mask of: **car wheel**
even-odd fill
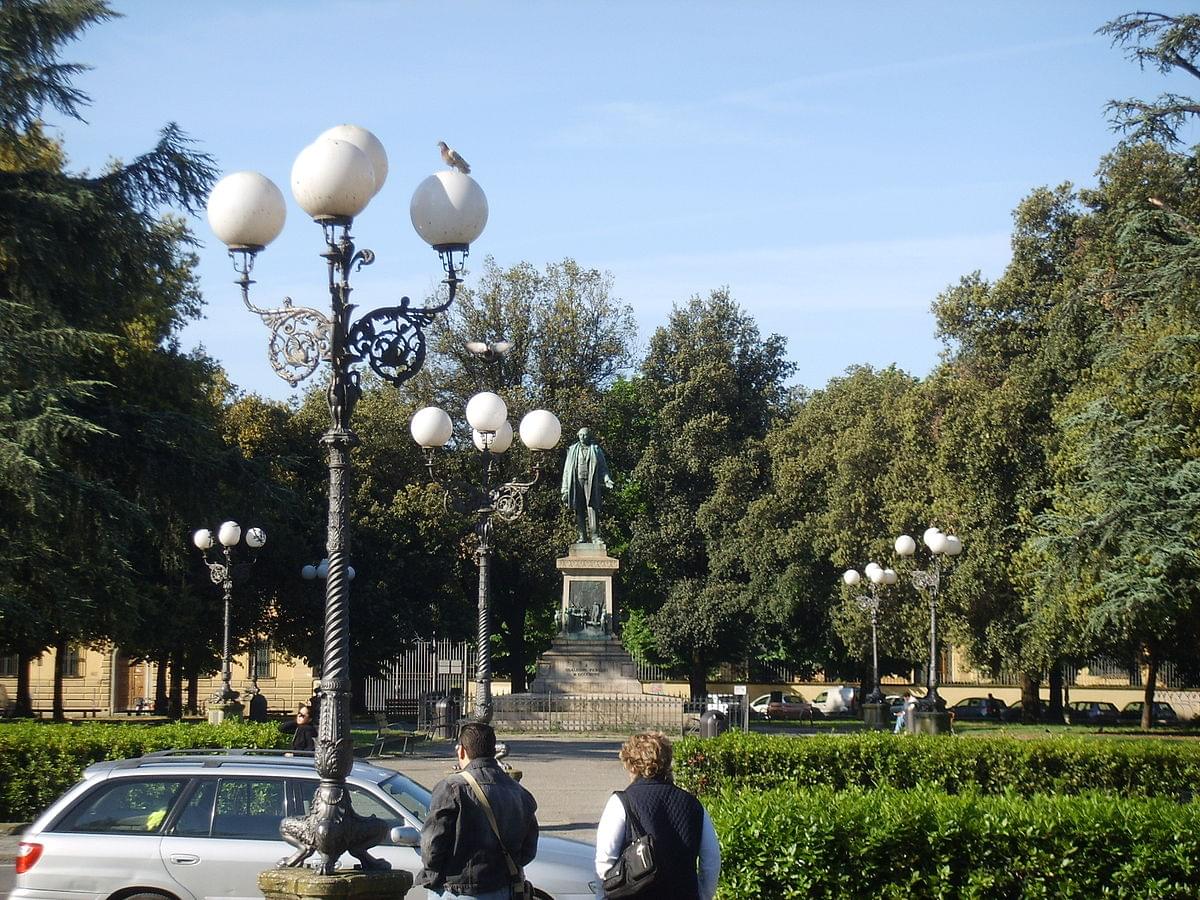
[[[175,900],[168,895],[155,892],[142,892],[126,896],[121,900]]]

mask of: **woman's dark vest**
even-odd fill
[[[665,883],[674,886],[669,895],[678,900],[700,900],[697,867],[702,831],[704,810],[699,801],[689,793],[664,780],[639,778],[626,788],[625,795],[644,830],[653,837],[657,867],[666,879]],[[633,839],[627,821],[625,844]]]

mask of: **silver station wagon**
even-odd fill
[[[12,900],[199,900],[203,898],[261,898],[256,876],[294,851],[278,834],[282,817],[307,814],[318,780],[311,755],[288,756],[279,751],[164,751],[139,758],[98,763],[88,767],[82,780],[51,805],[21,836]],[[428,810],[431,793],[401,773],[356,761],[347,779],[354,811],[388,821],[394,843],[373,848],[372,854],[388,861],[394,870],[418,871],[421,865],[415,839]],[[542,836],[536,858],[525,870],[541,897],[553,900],[590,900],[599,890],[593,867],[593,848],[580,842]],[[347,854],[339,866],[351,869],[356,861]],[[414,888],[408,898],[425,898],[426,890]]]

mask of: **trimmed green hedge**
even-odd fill
[[[761,793],[727,791],[704,798],[721,840],[722,858],[719,898],[948,898],[1195,898],[1200,880],[1200,805],[1092,794],[1069,797],[989,797],[973,794],[952,796],[930,789],[899,791],[891,789],[835,791],[827,787],[799,793],[791,786]]]
[[[1001,737],[964,738],[939,736],[897,736],[875,733],[837,736],[789,737],[729,732],[714,740],[686,739],[676,744],[674,770],[677,783],[698,794],[712,793],[728,785],[754,789],[767,789],[781,785],[828,786],[834,789],[889,787],[906,789],[929,785],[951,794],[972,790],[984,794],[1077,794],[1094,789],[1128,796],[1188,798],[1200,783],[1200,745],[1185,742],[1147,740],[1101,741],[1065,737],[1027,740]]]
[[[163,725],[108,724],[88,723],[59,725],[28,722],[0,725],[0,821],[13,822],[30,821],[64,791],[78,781],[86,766],[101,760],[133,757],[164,749],[250,747],[263,748],[287,748],[292,736],[281,734],[277,724],[225,723],[219,725],[178,723]]]

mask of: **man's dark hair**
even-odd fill
[[[496,748],[496,737],[493,728],[485,723],[472,722],[463,725],[459,733],[458,742],[470,759],[491,758],[495,756]]]

